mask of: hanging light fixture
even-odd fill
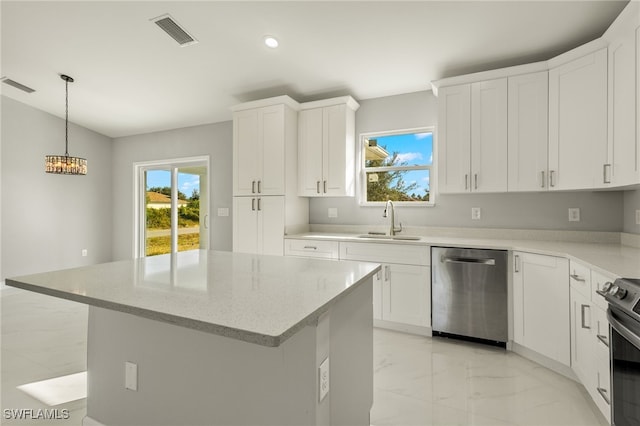
[[[45,155],[45,169],[46,173],[76,175],[86,175],[87,171],[87,160],[83,158],[69,156],[68,147],[68,83],[75,82],[73,78],[63,74],[60,76],[65,82],[65,91],[66,95],[65,100],[65,155]]]

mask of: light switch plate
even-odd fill
[[[86,249],[82,249],[81,253],[82,257],[84,257],[88,256],[88,250]]]
[[[217,211],[217,215],[220,217],[228,217],[229,215],[229,208],[218,208]]]
[[[569,208],[568,211],[568,218],[570,222],[579,222],[580,220],[580,209],[578,208]]]
[[[338,209],[336,208],[328,208],[328,217],[331,218],[337,218],[338,216]]]
[[[125,362],[125,388],[129,390],[136,391],[138,386],[137,373],[137,364],[129,362]]]
[[[318,373],[319,375],[318,380],[319,392],[319,402],[322,402],[324,398],[325,398],[329,391],[329,358],[327,357],[321,364],[318,369]]]
[[[637,225],[640,225],[640,210],[636,210],[635,213],[635,221]]]
[[[481,218],[481,208],[477,207],[473,207],[471,210],[471,216],[472,220],[480,220]]]

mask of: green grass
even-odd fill
[[[169,253],[170,251],[170,236],[163,236],[161,237],[155,237],[147,238],[146,243],[146,255],[151,256]],[[200,233],[193,233],[191,234],[178,235],[178,251],[182,251],[199,249]]]

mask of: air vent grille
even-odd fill
[[[157,25],[177,42],[181,46],[185,46],[197,43],[197,40],[193,37],[174,20],[170,15],[164,15],[151,20]]]
[[[2,77],[2,82],[13,87],[23,91],[27,93],[31,93],[35,92],[35,90],[31,88],[6,77]]]

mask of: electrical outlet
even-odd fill
[[[636,210],[635,213],[635,221],[637,225],[640,225],[640,210]]]
[[[319,378],[318,376],[319,396],[319,402],[322,402],[324,398],[325,398],[329,391],[329,358],[327,357],[321,364],[318,370]]]
[[[336,208],[328,208],[328,217],[331,218],[337,218],[338,216],[338,209]]]
[[[129,362],[125,362],[125,389],[136,391],[138,390],[138,383],[137,364]]]
[[[472,220],[480,220],[481,218],[481,208],[477,207],[473,207],[471,210],[471,216]]]
[[[88,250],[86,249],[82,249],[81,253],[82,257],[87,257],[88,255]]]
[[[570,222],[579,222],[580,220],[580,209],[578,208],[569,208],[568,211],[568,218]]]

